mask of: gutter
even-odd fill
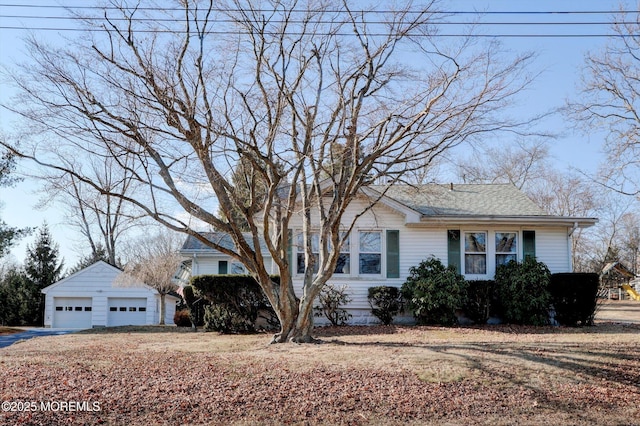
[[[412,227],[437,227],[450,224],[455,225],[501,224],[519,225],[558,226],[565,226],[573,228],[571,233],[575,232],[575,229],[591,227],[598,222],[598,218],[576,217],[552,216],[507,216],[485,215],[446,215],[448,216],[422,215],[419,222],[407,222],[405,226]]]

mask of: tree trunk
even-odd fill
[[[312,334],[314,326],[313,315],[313,299],[305,299],[303,298],[293,309],[289,310],[277,312],[281,325],[281,330],[273,338],[272,343],[283,343],[287,342],[298,343],[315,343],[318,341],[313,338]]]
[[[313,313],[313,299],[302,299],[300,302],[300,310],[294,329],[289,334],[288,341],[296,343],[318,343],[317,339],[313,338],[312,334],[314,326]]]
[[[164,293],[160,293],[160,316],[159,325],[165,325],[165,295]]]

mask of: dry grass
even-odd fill
[[[23,330],[10,327],[2,326],[0,326],[0,335],[5,335],[17,333],[22,332]]]
[[[640,424],[640,325],[604,324],[585,329],[512,327],[508,326],[468,328],[412,327],[351,327],[318,329],[321,345],[268,345],[268,335],[223,336],[212,333],[193,333],[173,328],[127,328],[91,331],[62,336],[37,338],[0,350],[0,400],[17,401],[87,400],[100,402],[101,412],[0,412],[0,423],[53,424],[283,424],[555,424]]]

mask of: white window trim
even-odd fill
[[[461,230],[461,267],[464,277],[472,277],[472,279],[480,279],[489,276],[491,271],[490,264],[491,255],[490,254],[490,244],[487,242],[491,241],[492,235],[492,231],[484,229],[483,230],[477,229],[470,229],[466,230]],[[485,254],[485,274],[476,274],[466,273],[466,256],[468,253],[466,250],[466,234],[483,233],[486,235],[485,240],[485,252],[469,252],[469,254]]]
[[[504,230],[498,229],[493,231],[492,232],[493,236],[492,240],[494,253],[493,256],[494,268],[494,273],[498,266],[497,257],[499,255],[515,255],[517,261],[521,261],[522,258],[521,249],[522,234],[521,231],[512,229],[510,230]],[[496,247],[496,233],[516,233],[516,249],[515,253],[511,252],[498,252]]]
[[[349,249],[348,253],[350,258],[350,273],[338,274],[333,275],[333,279],[372,279],[377,280],[382,279],[386,279],[386,232],[387,228],[372,228],[366,227],[364,228],[354,228],[349,235]],[[376,232],[380,234],[381,241],[380,262],[380,274],[360,274],[360,232]],[[298,228],[293,230],[293,238],[295,242],[292,248],[292,257],[294,277],[300,278],[305,274],[302,272],[298,272],[297,263],[297,257],[299,253],[305,254],[302,248],[297,245],[297,235],[303,232]],[[311,232],[318,232],[315,229]]]
[[[484,229],[470,228],[466,229],[460,228],[461,235],[460,242],[460,253],[461,271],[462,275],[471,280],[479,280],[488,279],[495,276],[497,265],[496,258],[495,233],[517,233],[517,239],[516,260],[521,263],[523,259],[523,231],[526,228],[520,227],[516,228],[512,227],[506,228],[499,227],[499,228]],[[483,232],[487,234],[486,253],[487,258],[486,261],[487,265],[486,274],[470,274],[466,273],[465,250],[465,233]],[[530,230],[528,227],[526,230]]]
[[[386,276],[386,234],[384,229],[378,228],[360,228],[356,229],[357,235],[357,248],[356,253],[357,269],[355,272],[355,276],[364,278],[369,279],[379,279]],[[372,233],[376,232],[380,234],[380,274],[360,274],[360,233],[364,232],[368,232]],[[352,251],[354,245],[352,243]]]
[[[302,229],[294,229],[293,231],[292,240],[295,241],[292,245],[291,253],[294,273],[295,277],[304,277],[304,272],[299,272],[298,267],[298,254],[304,254],[304,248],[298,244],[298,235],[303,233]],[[354,273],[354,255],[353,232],[349,236],[349,250],[341,253],[349,254],[350,268],[349,266],[350,273],[334,273],[333,278],[350,278],[358,275],[356,270]],[[319,230],[312,228],[311,233],[319,234]],[[340,231],[345,233],[346,231]]]

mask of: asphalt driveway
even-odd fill
[[[42,336],[61,335],[75,332],[81,330],[77,329],[62,329],[40,328],[35,328],[33,329],[28,329],[22,332],[12,334],[4,335],[0,335],[0,348],[6,347],[11,345],[22,340],[26,340],[32,338]]]

